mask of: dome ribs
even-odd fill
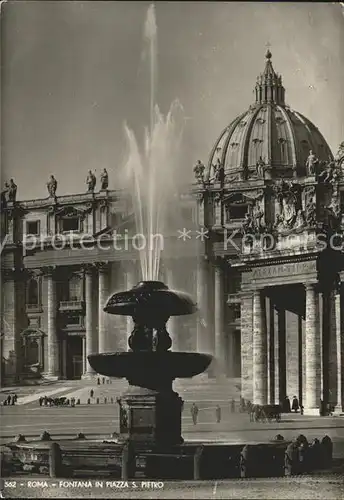
[[[286,177],[302,177],[306,175],[305,165],[311,149],[321,162],[334,159],[327,142],[315,125],[302,115],[285,104],[284,97],[284,89],[281,76],[275,73],[271,61],[271,51],[266,54],[266,63],[264,72],[258,76],[256,86],[256,102],[234,120],[222,132],[211,152],[208,164],[208,177],[211,172],[213,165],[220,161],[224,168],[224,185],[242,181],[260,181]]]
[[[289,138],[288,143],[289,147],[291,150],[291,158],[292,162],[290,166],[291,166],[294,171],[296,171],[297,167],[297,163],[296,140],[294,129],[292,125],[292,123],[289,117],[288,112],[284,107],[280,106],[276,107],[278,108],[281,114],[284,118],[286,122],[286,127],[288,131]],[[289,154],[288,156],[288,161],[289,159]]]

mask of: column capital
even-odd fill
[[[306,292],[309,291],[318,291],[318,283],[316,282],[307,282],[303,284],[306,290]]]
[[[25,276],[30,279],[32,278],[34,279],[43,276],[44,274],[43,268],[35,269],[31,269],[25,269],[24,272]]]
[[[87,263],[89,264],[84,264],[81,269],[82,271],[83,272],[88,275],[93,274],[93,273],[95,269],[95,265],[91,263]]]
[[[42,274],[48,277],[53,277],[57,269],[57,266],[53,265],[51,266],[45,266],[41,268]]]
[[[99,262],[95,263],[95,266],[99,273],[102,273],[107,271],[109,266],[109,261],[101,261],[103,262]]]
[[[25,274],[24,272],[25,270],[24,268],[14,267],[10,268],[0,270],[4,280],[5,281],[9,281],[14,280],[16,281],[20,279],[24,278]]]

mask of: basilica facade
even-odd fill
[[[214,360],[208,372],[208,377],[241,378],[241,396],[257,404],[275,403],[296,395],[308,413],[318,412],[321,399],[342,412],[344,396],[343,284],[344,276],[342,231],[344,227],[344,144],[335,157],[317,127],[286,104],[282,78],[274,71],[268,51],[263,73],[258,76],[255,88],[255,102],[222,131],[210,154],[208,162],[199,161],[194,168],[195,180],[179,196],[177,205],[182,223],[166,234],[160,276],[169,286],[186,290],[196,298],[199,311],[194,317],[170,319],[168,327],[176,350],[194,350],[214,354]],[[31,377],[75,378],[94,375],[87,361],[88,353],[127,349],[127,339],[132,328],[131,319],[109,316],[102,311],[109,293],[133,286],[141,277],[138,243],[133,241],[134,222],[130,197],[123,191],[109,191],[106,183],[99,192],[92,188],[88,193],[65,196],[57,195],[51,184],[48,198],[26,201],[7,200],[2,210],[2,291],[1,342],[3,381]]]

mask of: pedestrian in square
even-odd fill
[[[193,402],[191,409],[191,413],[194,426],[195,424],[196,426],[197,422],[198,414],[199,410],[196,404],[194,403]]]
[[[216,419],[217,423],[220,423],[221,419],[221,409],[219,405],[217,405],[216,408],[215,412],[216,414]]]

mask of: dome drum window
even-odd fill
[[[245,219],[245,216],[249,209],[249,204],[247,199],[243,195],[238,193],[233,195],[225,201],[226,222],[227,224],[233,221],[241,221]]]

